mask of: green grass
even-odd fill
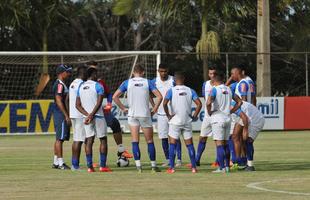
[[[291,195],[261,191],[245,187],[248,183],[283,179],[283,181],[272,183],[265,183],[260,186],[270,189],[309,193],[310,191],[310,132],[262,132],[255,144],[255,162],[257,171],[253,173],[239,172],[227,174],[215,174],[211,173],[210,163],[214,160],[215,151],[213,142],[209,141],[207,145],[207,149],[203,156],[202,165],[199,169],[199,173],[193,174],[185,167],[179,168],[175,174],[169,175],[164,172],[151,174],[144,139],[140,143],[144,170],[141,175],[135,171],[133,159],[129,168],[117,168],[115,163],[116,159],[116,147],[111,134],[109,138],[109,166],[113,168],[113,173],[95,173],[89,174],[85,171],[79,172],[63,171],[51,169],[52,157],[52,148],[55,136],[0,136],[0,199],[55,199],[59,200],[66,199],[107,199],[111,200],[124,199],[224,199],[249,199],[253,200],[260,199],[310,199],[310,196]],[[160,142],[155,136],[158,162],[163,161],[163,155]],[[65,159],[70,165],[71,147],[71,142],[66,142],[65,147]],[[129,135],[124,135],[124,144],[131,150]],[[187,151],[183,143],[183,161],[188,164]],[[83,167],[85,169],[84,152],[81,157]],[[197,144],[197,134],[195,134],[195,147]],[[95,150],[95,161],[99,155]],[[97,141],[95,149],[99,149]]]

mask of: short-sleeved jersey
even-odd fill
[[[223,84],[216,86],[211,90],[210,96],[212,97],[213,101],[214,111],[211,117],[213,120],[218,121],[225,121],[230,118],[230,107],[232,99],[232,94],[230,88],[226,86]]]
[[[236,86],[235,95],[238,95],[241,99],[244,96],[246,96],[247,100],[247,102],[251,102],[251,97],[250,86],[247,80],[245,79],[243,79],[239,81]]]
[[[151,115],[149,105],[150,96],[149,98],[150,91],[153,91],[157,89],[155,85],[149,80],[141,77],[135,77],[130,79],[123,82],[119,88],[119,90],[123,93],[127,91],[128,108],[128,116],[131,117],[150,117]]]
[[[207,80],[209,81],[204,82],[202,88],[202,96],[204,97],[205,101],[205,105],[203,106],[204,108],[205,113],[204,117],[210,117],[210,116],[207,111],[206,106],[207,101],[210,93],[213,87],[211,84],[211,80]],[[213,104],[212,102],[212,106],[213,108]]]
[[[54,100],[56,102],[56,97],[57,95],[61,97],[63,105],[65,105],[65,101],[69,91],[68,90],[67,86],[62,81],[58,79],[54,82],[54,84],[52,90],[53,90]],[[61,111],[58,107],[56,103],[56,108],[55,111],[57,112],[61,112]]]
[[[70,118],[82,118],[83,116],[76,108],[76,99],[79,87],[83,82],[83,80],[79,78],[77,78],[70,84],[69,89],[69,112]]]
[[[176,125],[183,125],[188,123],[191,122],[192,105],[192,101],[197,99],[199,98],[196,92],[192,89],[186,86],[182,85],[178,85],[168,90],[166,95],[165,98],[166,99],[170,100],[171,110],[171,114],[177,116],[173,118],[175,119],[170,120],[170,123]]]
[[[110,93],[110,89],[107,85],[104,80],[100,79],[99,78],[98,83],[104,88],[104,92],[107,98],[107,102],[110,103],[112,103],[112,96],[113,96],[111,92]]]
[[[229,86],[231,90],[232,94],[232,97],[234,97],[236,89],[237,83],[238,82],[235,82],[233,83]]]
[[[104,90],[102,86],[97,82],[92,80],[87,80],[87,81],[80,84],[77,95],[77,97],[80,97],[81,104],[84,109],[89,113],[91,113],[96,105],[99,97],[104,95]],[[95,115],[100,117],[104,116],[102,107],[101,109],[100,107]]]
[[[250,103],[243,101],[243,103],[241,107],[234,113],[238,116],[240,116],[240,113],[243,112],[249,119],[251,125],[254,126],[259,126],[261,122],[261,119],[265,118],[264,117],[262,113],[253,105]],[[236,102],[234,101],[232,101],[231,104],[232,107],[235,106]]]
[[[248,76],[247,77],[246,75],[245,80],[248,82],[251,95],[251,96],[255,96],[256,94],[256,89],[254,81]]]
[[[156,87],[164,98],[167,92],[170,88],[174,87],[174,85],[175,85],[173,76],[168,76],[168,79],[164,81],[162,81],[160,77],[156,77],[156,78],[152,80],[152,82]],[[166,115],[163,106],[163,102],[161,102],[161,103],[158,110],[157,114],[162,115]]]

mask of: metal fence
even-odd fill
[[[272,52],[270,53],[261,53],[270,55],[271,85],[271,96],[309,96],[309,83],[308,56],[309,52]],[[202,61],[198,60],[196,53],[170,52],[166,53],[161,53],[161,61],[170,66],[172,72],[179,70],[185,71],[187,78],[187,84],[195,89],[200,93],[200,89],[203,82],[203,65]],[[210,65],[217,65],[218,67],[222,67],[226,74],[226,77],[229,77],[231,68],[235,65],[241,64],[245,64],[247,73],[256,82],[257,72],[257,65],[256,60],[258,54],[255,52],[221,52],[218,61],[210,61]]]

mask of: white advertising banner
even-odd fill
[[[265,123],[264,130],[283,130],[284,128],[284,97],[258,97],[257,100],[257,108],[261,111],[265,118]],[[118,118],[122,127],[125,132],[129,132],[129,128],[127,122],[127,116],[122,113],[116,106],[117,105],[113,105],[112,112],[112,114]],[[205,107],[204,98],[200,98],[203,104],[203,108],[199,114],[198,119],[197,121],[193,122],[193,131],[200,131],[201,124],[203,120],[205,112],[204,105]],[[155,132],[156,130],[157,117],[155,114],[153,117],[153,121]],[[195,107],[194,102],[193,105],[192,110],[194,111]],[[124,101],[125,106],[126,105],[126,101]]]

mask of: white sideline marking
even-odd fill
[[[294,179],[284,179],[278,180],[266,181],[250,183],[251,184],[246,185],[246,187],[263,191],[270,192],[286,194],[295,195],[310,196],[310,193],[294,192],[279,190],[277,190],[269,189],[259,186],[265,183],[275,183],[281,181],[288,181],[301,180],[308,179],[309,181],[309,178],[296,178]]]

